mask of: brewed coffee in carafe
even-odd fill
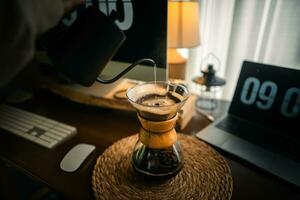
[[[139,138],[134,148],[132,158],[132,163],[135,169],[139,172],[146,175],[158,177],[170,176],[177,173],[182,168],[183,160],[180,145],[177,140],[177,135],[174,128],[178,117],[177,111],[183,106],[189,95],[187,88],[181,85],[173,84],[166,82],[151,82],[135,86],[127,91],[127,96],[132,105],[137,109],[138,117],[142,127],[139,133]]]

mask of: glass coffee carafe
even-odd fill
[[[177,140],[177,135],[175,129],[176,121],[178,117],[178,111],[189,97],[188,89],[182,85],[165,82],[150,82],[135,86],[127,91],[127,96],[130,102],[134,107],[137,110],[138,118],[141,124],[141,128],[139,134],[139,138],[133,149],[132,162],[135,169],[139,172],[145,175],[157,177],[162,177],[174,175],[183,167],[183,160],[180,146]]]

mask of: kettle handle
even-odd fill
[[[119,74],[114,77],[114,78],[108,80],[104,80],[99,77],[97,77],[96,81],[104,84],[109,84],[114,82],[121,78],[121,77],[127,73],[133,68],[139,64],[144,63],[154,64],[152,65],[154,66],[156,65],[155,61],[149,58],[143,58],[141,59],[140,59],[136,61],[129,66]]]

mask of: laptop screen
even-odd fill
[[[237,84],[233,99],[229,109],[229,113],[238,117],[254,123],[265,128],[271,129],[286,136],[291,137],[296,140],[300,140],[300,70],[291,69],[246,61],[243,64]]]

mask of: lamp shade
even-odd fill
[[[196,1],[169,1],[168,4],[168,48],[188,48],[200,45],[199,22],[199,3]]]

